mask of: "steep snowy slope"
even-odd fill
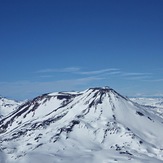
[[[2,119],[0,122],[1,135],[0,133],[0,144],[2,159],[7,161],[7,163],[28,163],[32,162],[39,163],[77,163],[75,162],[84,163],[99,163],[125,162],[141,163],[152,162],[159,163],[163,162],[163,119],[152,112],[148,112],[147,107],[134,103],[128,99],[122,96],[112,89],[107,87],[102,88],[92,88],[82,92],[63,92],[47,94],[38,97],[20,106],[18,110]]]
[[[21,102],[13,101],[15,100],[10,100],[6,98],[2,97],[0,97],[0,117],[1,119],[4,115],[5,116],[13,111],[19,106],[21,105]]]

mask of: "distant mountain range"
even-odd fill
[[[129,162],[134,163],[163,163],[163,122],[162,109],[163,100],[155,101],[153,100],[152,104],[146,99],[130,99],[121,95],[113,89],[108,87],[101,87],[99,88],[90,88],[81,92],[59,92],[41,95],[32,100],[21,103],[5,99],[6,98],[0,98],[0,111],[1,115],[0,122],[0,163],[76,163],[125,163]]]

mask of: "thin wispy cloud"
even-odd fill
[[[85,71],[82,69],[78,67],[66,67],[68,68],[55,69],[57,68],[51,69],[46,69],[40,70],[34,73],[43,74],[39,76],[42,77],[50,77],[52,73],[67,73],[79,75],[86,76],[98,75],[102,75],[104,76],[117,74],[121,73],[118,68],[114,68],[102,69],[89,71]]]
[[[87,85],[93,82],[98,81],[104,79],[102,78],[93,76],[91,77],[80,78],[68,80],[60,80],[43,82],[39,81],[34,82],[32,81],[25,81],[7,82],[0,82],[0,91],[3,96],[8,96],[6,95],[10,93],[10,96],[16,97],[22,100],[22,99],[34,97],[41,94],[49,92],[62,91],[60,90],[66,91],[84,89],[88,87]]]
[[[151,75],[151,73],[146,73],[132,72],[126,72],[122,73],[122,76],[138,76]]]
[[[162,79],[156,79],[152,81],[158,82],[162,82],[163,81],[163,77]]]
[[[129,76],[131,77],[127,77],[124,79],[133,80],[140,80],[149,79],[151,77],[149,76]]]
[[[52,78],[54,76],[52,75],[40,75],[41,78]]]
[[[68,68],[56,69],[46,69],[38,71],[37,72],[38,77],[40,77],[44,78],[44,81],[29,81],[7,82],[1,82],[0,85],[0,90],[1,94],[5,95],[9,94],[14,97],[18,97],[18,95],[21,99],[30,97],[34,97],[43,93],[49,92],[53,92],[63,90],[67,91],[72,90],[82,90],[89,87],[92,87],[92,85],[102,85],[100,86],[107,85],[113,86],[109,84],[111,83],[112,84],[122,82],[125,86],[126,80],[130,81],[131,80],[136,80],[136,83],[140,85],[142,81],[145,82],[162,82],[163,78],[156,79],[154,75],[155,74],[143,72],[125,72],[120,69],[116,68],[111,68],[94,70],[90,71],[83,71],[83,69],[78,67],[66,67]],[[66,73],[71,75],[69,76],[65,75],[61,75],[62,79],[61,81],[60,77],[60,73]],[[132,89],[133,89],[133,85],[130,85],[132,88],[129,89],[128,92]],[[55,73],[58,73],[57,78],[55,78]],[[129,84],[128,86],[127,84],[127,89],[129,86]],[[62,77],[64,76],[65,78]],[[131,82],[126,82],[129,83]],[[125,91],[127,90],[126,88]]]
[[[159,79],[154,79],[146,80],[144,81],[151,82],[163,82],[163,78]]]
[[[76,67],[66,67],[68,68],[63,68],[57,69],[53,68],[55,69],[45,69],[37,71],[35,72],[38,73],[46,73],[59,72],[68,72],[66,73],[76,72],[80,71],[80,68]]]
[[[114,71],[105,73],[107,75],[117,75],[121,74],[121,71]]]
[[[121,74],[122,78],[123,78],[127,80],[137,80],[142,81],[146,79],[150,79],[152,77],[152,73],[148,73],[136,72],[122,72]]]
[[[83,71],[79,72],[80,74],[87,75],[95,75],[100,74],[107,73],[111,72],[109,73],[114,73],[120,69],[114,68],[110,68],[108,69],[103,69],[92,71]]]
[[[124,72],[122,71],[118,68],[111,68],[95,70],[89,71],[85,71],[81,68],[77,67],[65,67],[67,68],[56,69],[58,68],[50,69],[46,69],[37,71],[37,73],[40,73],[44,75],[40,75],[40,77],[49,78],[47,77],[52,77],[51,73],[70,73],[80,75],[90,76],[94,75],[98,77],[102,76],[100,77],[106,78],[111,75],[119,75],[119,78],[123,79],[132,80],[143,80],[151,78],[152,74],[153,73],[131,72]]]

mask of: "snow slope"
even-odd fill
[[[163,119],[154,112],[148,111],[148,107],[140,105],[124,97],[111,88],[105,87],[103,88],[91,88],[81,92],[62,92],[47,94],[37,97],[31,101],[29,101],[19,107],[19,109],[5,117],[0,122],[0,146],[1,163],[27,163],[33,162],[38,163],[88,163],[111,163],[115,162],[125,163],[129,162],[138,163],[159,163],[163,162]]]

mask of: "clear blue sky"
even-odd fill
[[[82,90],[90,87],[107,85],[115,89],[124,95],[131,96],[159,96],[163,95],[163,0],[27,0],[1,0],[0,5],[0,95],[18,99],[32,98],[37,95],[44,93],[57,91]]]

